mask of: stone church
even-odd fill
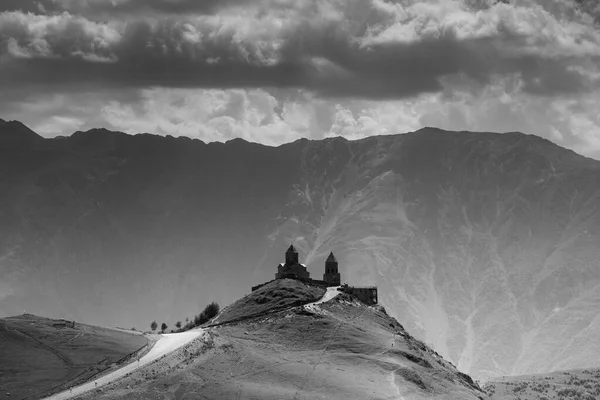
[[[331,252],[325,263],[325,272],[323,276],[323,281],[315,281],[310,278],[310,274],[307,270],[304,264],[299,263],[299,256],[297,251],[293,245],[290,245],[285,254],[285,263],[280,263],[277,268],[276,279],[283,279],[288,278],[327,284],[328,285],[335,286],[340,285],[341,279],[338,269],[338,263],[333,253]]]
[[[275,279],[283,279],[287,278],[303,280],[310,280],[310,274],[307,270],[304,264],[299,263],[299,256],[297,251],[292,244],[288,249],[285,254],[285,263],[280,263],[277,268],[277,272],[275,275]]]
[[[310,274],[304,264],[299,263],[299,257],[298,252],[292,244],[285,253],[285,263],[280,263],[277,267],[277,272],[275,275],[275,280],[280,279],[296,279],[311,284],[328,287],[341,286],[338,290],[351,295],[368,305],[373,305],[378,303],[378,294],[376,286],[362,287],[354,287],[347,284],[341,285],[341,276],[338,269],[338,262],[332,251],[325,262],[325,271],[323,275],[323,280],[315,280],[310,278]],[[262,284],[252,287],[252,291],[254,291],[271,282],[267,282]]]

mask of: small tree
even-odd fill
[[[202,314],[199,314],[194,317],[194,322],[193,326],[198,326],[205,322],[202,318]]]
[[[155,321],[153,321],[150,326],[152,331],[156,331],[156,330],[158,326],[157,322]]]
[[[220,308],[218,304],[219,303],[213,302],[208,305],[205,308],[203,312],[208,320],[216,316],[219,312]]]
[[[161,331],[163,331],[163,332],[168,328],[167,324],[163,322],[161,325]]]
[[[182,322],[181,321],[177,321],[175,325],[176,327],[176,328],[180,329],[182,325]]]

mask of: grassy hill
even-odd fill
[[[307,285],[299,281],[291,279],[282,279],[273,281],[227,306],[222,311],[211,323],[221,323],[261,315],[267,312],[271,312],[316,301],[320,299],[326,291],[323,287]]]
[[[228,307],[221,315],[222,320],[242,317],[241,321],[210,328],[205,342],[196,342],[112,384],[85,395],[83,399],[155,399],[174,398],[183,400],[204,398],[213,400],[250,399],[272,400],[291,399],[461,399],[487,399],[487,395],[466,375],[461,373],[451,364],[421,342],[410,336],[397,321],[387,315],[382,306],[369,307],[342,293],[329,302],[308,309],[301,305],[295,305],[298,298],[305,300],[316,295],[311,287],[292,281],[279,281],[270,284]],[[261,304],[260,317],[244,319],[243,309],[255,315],[259,309],[252,304],[265,296],[269,300]],[[286,307],[281,306],[281,298],[290,304]],[[289,293],[279,298],[277,294]],[[271,310],[263,304],[271,304]]]
[[[31,315],[0,319],[0,398],[21,399],[37,399],[50,392],[85,381],[99,372],[111,367],[115,363],[127,355],[147,345],[147,339],[143,335],[130,332],[50,319]]]
[[[577,370],[563,371],[551,373],[510,377],[505,377],[492,380],[485,385],[486,392],[491,395],[491,400],[595,400],[600,399],[600,370],[596,369],[581,369]]]

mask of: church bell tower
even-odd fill
[[[323,276],[323,280],[329,284],[333,286],[339,286],[341,281],[340,273],[338,271],[338,264],[337,260],[332,252],[331,252],[325,263],[325,272]]]
[[[294,246],[292,245],[291,244],[285,254],[285,265],[293,265],[298,263],[299,262],[299,258],[298,253]]]

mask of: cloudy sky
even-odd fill
[[[208,141],[224,141],[236,137],[267,144],[279,144],[304,137],[317,139],[338,134],[350,139],[379,134],[402,133],[430,125],[450,130],[517,131],[539,135],[586,155],[600,159],[600,3],[596,0],[95,0],[0,0],[0,118],[21,120],[46,137],[66,134],[99,126],[131,133],[145,132],[189,136]]]

